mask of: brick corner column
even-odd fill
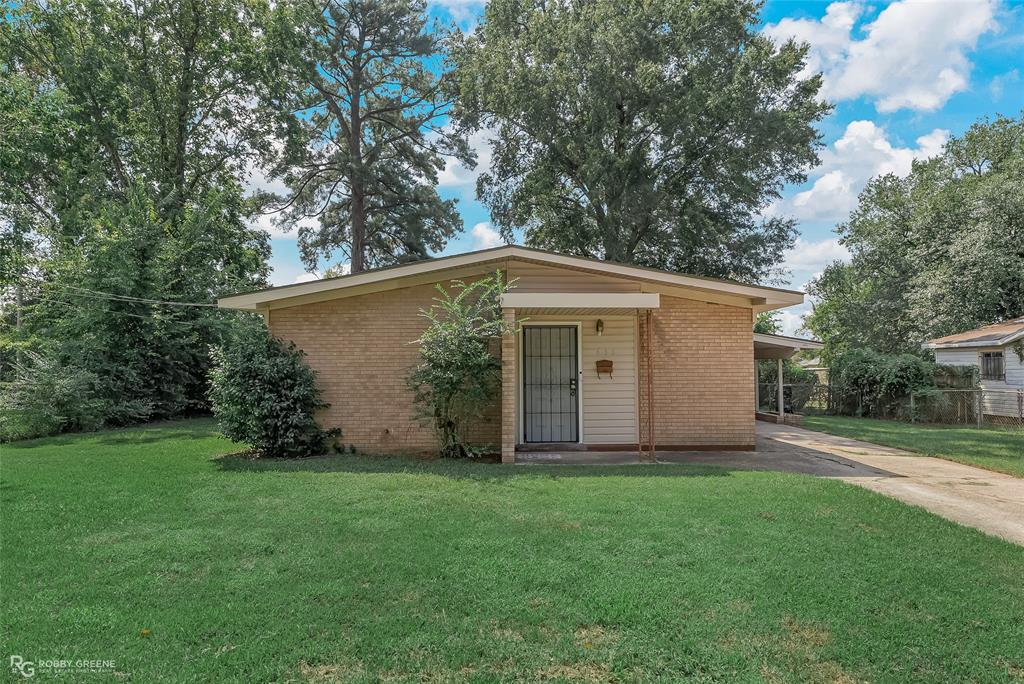
[[[501,456],[502,463],[515,463],[517,390],[516,381],[516,334],[502,336],[501,345]],[[514,326],[516,317],[514,308],[502,308],[502,315],[506,323]]]

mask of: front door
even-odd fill
[[[525,442],[579,442],[577,326],[529,326],[523,326],[523,410]]]

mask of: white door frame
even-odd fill
[[[575,327],[577,335],[577,400],[578,426],[576,442],[564,442],[568,444],[584,444],[583,419],[584,408],[583,401],[582,334],[582,321],[539,320],[537,321],[525,321],[520,325],[517,333],[516,374],[517,414],[518,421],[517,432],[515,441],[517,445],[525,443],[525,423],[524,419],[523,392],[524,377],[523,372],[523,362],[525,350],[523,330],[527,327]]]

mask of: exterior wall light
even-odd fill
[[[596,332],[598,336],[603,335],[604,329],[604,323],[602,319],[598,319],[596,323]]]

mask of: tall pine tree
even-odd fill
[[[448,67],[442,50],[448,34],[438,26],[428,28],[425,3],[419,0],[331,0],[321,3],[300,0],[279,5],[277,27],[288,48],[280,61],[290,83],[300,84],[296,93],[283,93],[280,101],[290,137],[273,171],[289,189],[277,221],[287,227],[298,227],[302,259],[311,268],[338,249],[349,256],[352,273],[400,261],[426,258],[463,227],[453,200],[442,200],[435,189],[447,155],[473,163],[465,139],[445,126],[452,103],[446,86]]]

